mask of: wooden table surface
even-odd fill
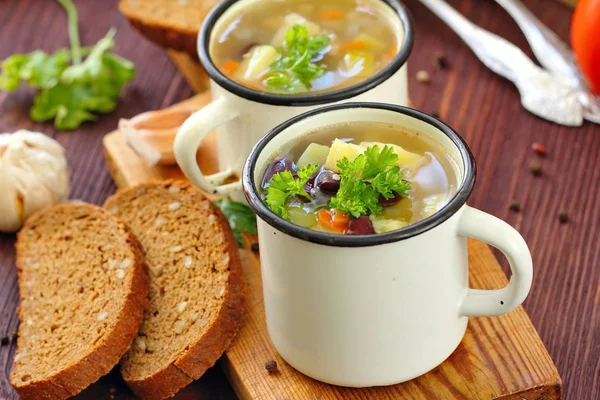
[[[508,221],[523,234],[532,251],[535,271],[532,290],[524,305],[563,377],[565,399],[600,400],[600,126],[587,124],[579,128],[566,128],[543,121],[529,114],[520,106],[518,93],[512,85],[485,68],[455,34],[415,0],[407,0],[417,27],[415,46],[409,62],[410,94],[414,107],[430,113],[435,112],[465,137],[477,159],[479,177],[469,204]],[[116,189],[105,166],[101,142],[103,135],[116,127],[119,118],[132,116],[143,111],[164,107],[189,97],[193,93],[163,50],[147,42],[131,28],[116,9],[117,0],[79,1],[82,43],[95,43],[112,26],[118,27],[116,52],[135,61],[139,74],[124,92],[121,103],[114,112],[76,131],[57,133],[50,124],[34,124],[27,118],[33,92],[24,88],[14,93],[0,93],[0,132],[10,132],[22,128],[41,131],[57,139],[66,149],[71,170],[72,198],[100,204]],[[55,2],[44,0],[1,0],[0,5],[0,59],[39,48],[49,51],[68,44],[63,11]],[[18,297],[14,259],[14,235],[0,235],[0,336],[14,332],[18,323],[15,313]],[[451,0],[451,4],[477,24],[514,42],[531,55],[525,39],[509,16],[491,0]],[[526,4],[563,39],[568,39],[571,10],[557,2],[545,0],[525,0]],[[230,399],[234,396],[221,372],[215,368],[194,385],[202,386],[205,399]],[[18,398],[8,382],[14,350],[12,344],[0,347],[0,399]],[[529,162],[537,158],[529,148],[534,141],[543,144],[549,154],[543,159],[543,175],[535,178],[528,170]],[[432,67],[435,52],[444,52],[451,67],[440,72]],[[413,75],[422,68],[431,72],[432,82],[427,85],[417,83]],[[572,221],[560,225],[556,215],[560,209],[566,210]],[[523,206],[520,213],[510,212],[508,203],[517,198]],[[122,390],[117,372],[105,378]],[[77,398],[100,398],[91,388]]]

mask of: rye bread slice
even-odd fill
[[[64,399],[76,394],[109,372],[117,363],[130,346],[138,331],[147,301],[148,286],[140,245],[125,224],[104,209],[90,204],[75,203],[49,207],[31,216],[19,233],[16,246],[18,277],[21,303],[18,312],[20,320],[18,346],[10,381],[23,399]]]
[[[162,399],[172,396],[180,389],[197,379],[215,363],[229,345],[239,327],[244,301],[241,264],[235,239],[227,221],[219,209],[196,188],[185,182],[162,181],[145,184],[120,191],[106,201],[105,207],[127,223],[140,241],[149,271],[149,300],[138,337],[121,362],[121,371],[124,379],[135,394],[142,399]]]
[[[197,60],[197,37],[200,26],[211,9],[217,4],[220,0],[120,0],[119,9],[135,28],[150,40],[163,47],[185,52]]]

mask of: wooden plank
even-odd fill
[[[266,330],[259,265],[257,258],[250,251],[242,250],[248,292],[247,309],[242,328],[221,362],[238,396],[242,399],[396,399],[400,398],[421,399],[499,399],[507,400],[558,399],[561,395],[562,384],[558,372],[523,307],[501,317],[471,319],[465,336],[459,347],[447,361],[429,373],[406,383],[385,387],[358,389],[343,388],[325,384],[306,377],[289,366],[280,358],[271,344]],[[107,162],[118,186],[124,187],[159,178],[180,177],[181,173],[175,168],[149,168],[124,143],[117,131],[105,136],[104,143]],[[473,286],[479,288],[498,288],[507,284],[507,279],[487,245],[474,241],[469,241],[470,278]],[[214,164],[214,153],[211,149],[212,143],[208,142],[200,149],[198,158],[203,169],[209,170]],[[180,105],[200,107],[209,101],[208,95],[200,94]],[[276,359],[280,367],[280,373],[269,375],[264,368],[264,361]]]
[[[209,88],[209,78],[205,71],[200,64],[197,59],[194,59],[187,54],[171,50],[167,50],[168,55],[182,73],[184,77],[192,89],[197,93],[201,93],[207,91]]]

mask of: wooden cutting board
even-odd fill
[[[280,358],[271,343],[266,328],[258,257],[248,250],[241,250],[247,286],[247,299],[246,312],[240,332],[220,362],[238,396],[243,400],[374,399],[461,399],[486,399],[521,400],[560,399],[562,382],[555,366],[524,309],[520,307],[507,315],[491,318],[471,318],[464,339],[455,352],[441,365],[432,371],[409,382],[387,387],[356,389],[338,387],[318,382],[296,371]],[[184,177],[177,167],[150,168],[127,146],[118,132],[112,132],[104,138],[106,161],[118,187],[126,187],[155,179]],[[469,277],[472,287],[484,289],[501,288],[508,280],[487,245],[472,239],[469,243]],[[210,138],[202,145],[198,156],[201,168],[207,173],[215,172],[214,138]],[[201,107],[210,101],[210,95],[205,92],[176,106]],[[269,375],[264,367],[265,361],[272,359],[279,363],[279,373]]]

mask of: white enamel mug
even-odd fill
[[[244,169],[242,179],[247,200],[258,216],[258,230],[264,300],[269,335],[278,352],[292,367],[315,379],[340,386],[361,387],[396,384],[419,376],[439,365],[454,351],[462,339],[470,316],[496,316],[509,312],[522,303],[529,292],[532,280],[532,259],[526,243],[516,230],[496,217],[465,205],[474,185],[476,170],[472,154],[460,136],[441,121],[410,108],[380,103],[347,103],[325,107],[298,116],[276,127],[255,146]],[[337,122],[369,121],[389,123],[428,135],[444,147],[455,162],[460,184],[457,193],[446,206],[430,217],[400,230],[374,235],[348,236],[325,233],[297,226],[273,214],[262,201],[259,189],[264,171],[278,153],[309,133]],[[468,282],[467,236],[481,240],[501,250],[510,262],[512,273],[509,285],[499,290],[469,289]]]
[[[377,101],[403,105],[408,103],[406,61],[412,48],[414,33],[412,20],[406,7],[397,0],[376,0],[382,14],[387,17],[397,37],[398,53],[388,65],[372,77],[353,86],[329,92],[294,96],[267,93],[254,90],[239,84],[223,75],[211,60],[211,50],[219,40],[214,35],[240,10],[262,0],[225,0],[218,4],[205,19],[198,36],[198,50],[200,61],[209,76],[213,102],[188,118],[179,130],[174,143],[174,154],[178,164],[188,179],[206,192],[217,194],[229,194],[234,200],[245,201],[240,181],[227,184],[222,183],[232,176],[240,176],[244,164],[251,149],[269,130],[292,117],[325,104],[353,101]],[[197,165],[196,152],[206,135],[216,129],[217,152],[220,172],[206,177]]]

